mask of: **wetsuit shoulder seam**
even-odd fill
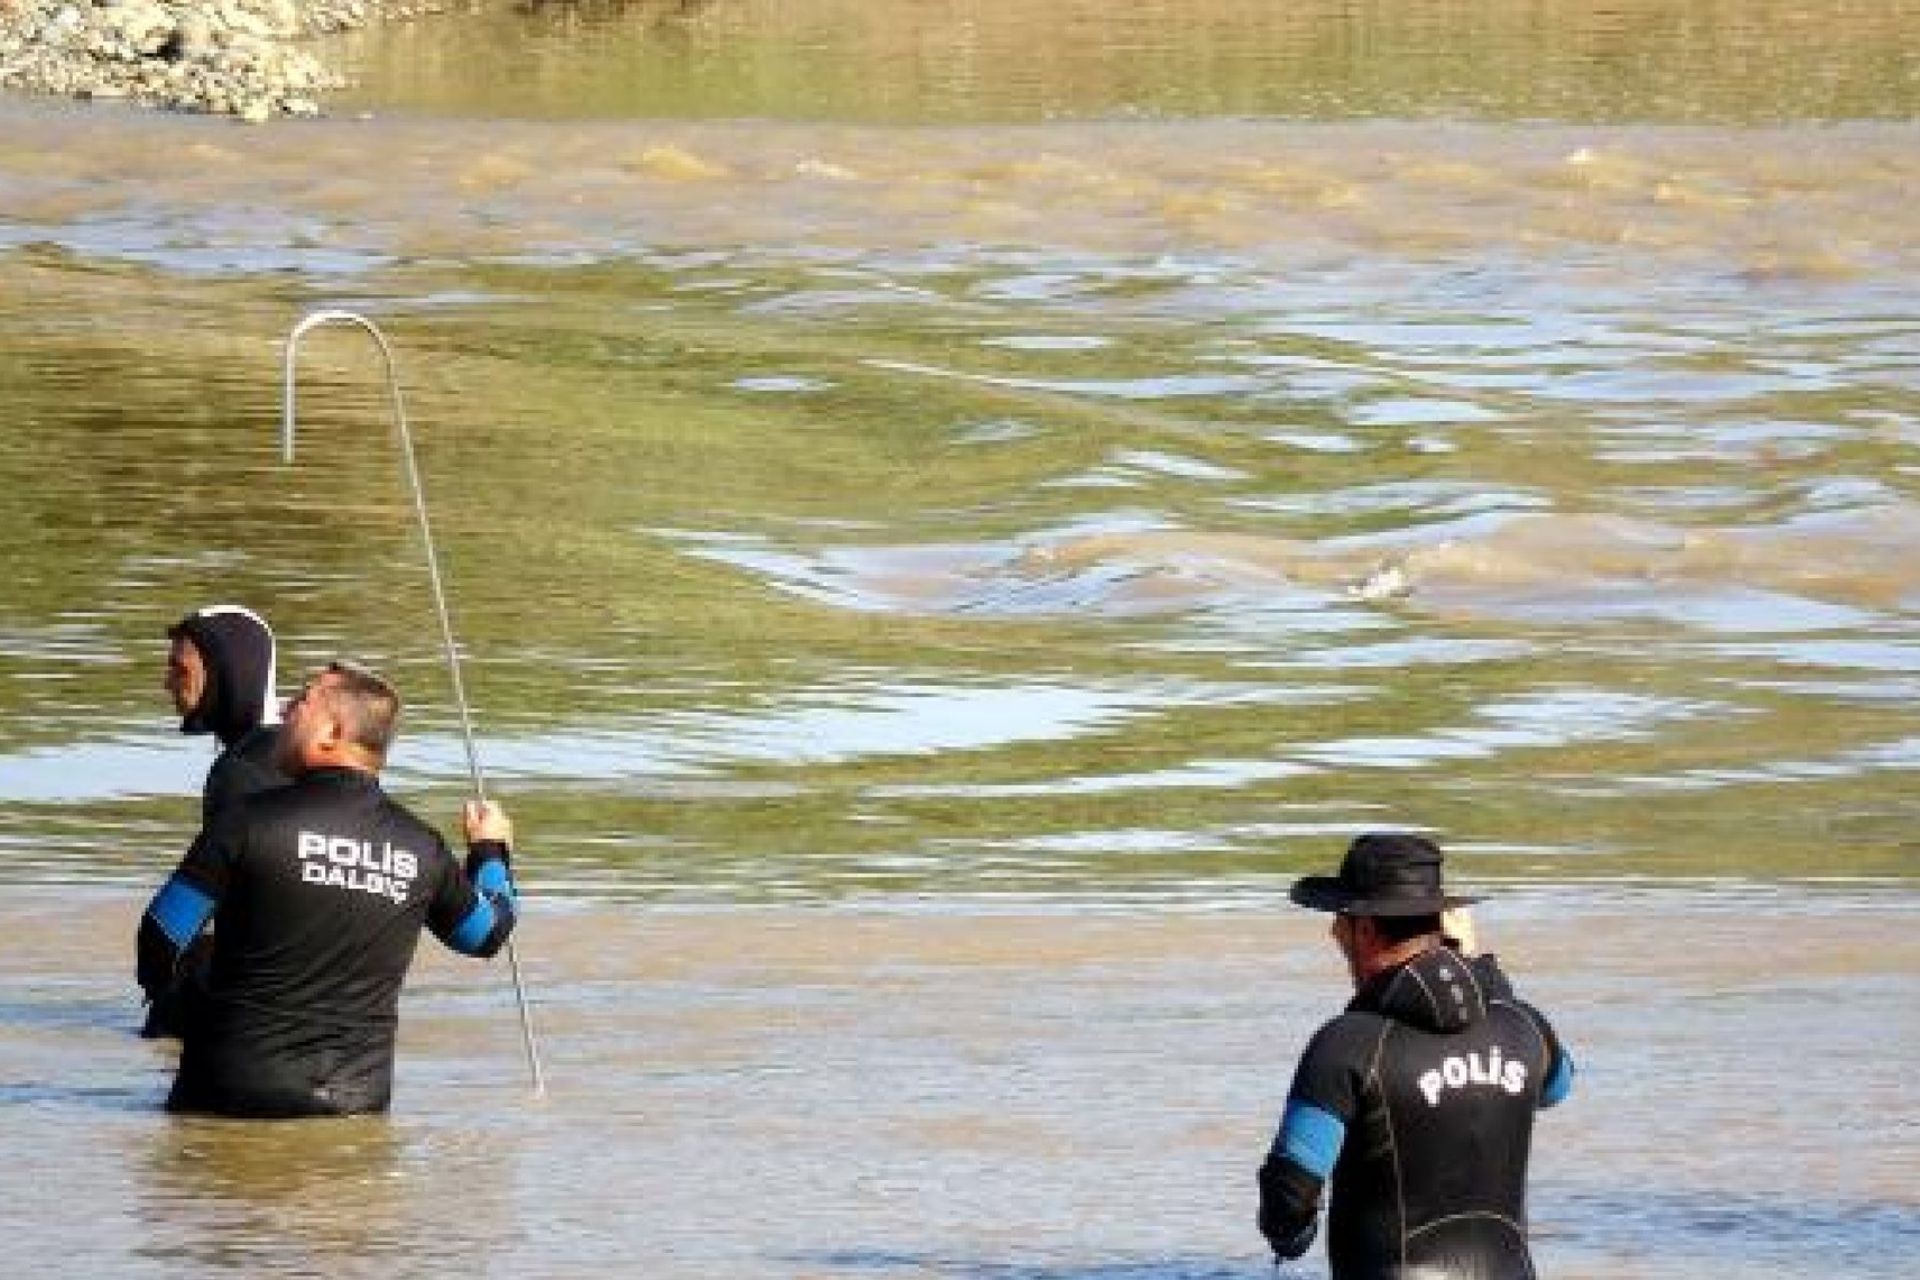
[[[1523,1226],[1508,1215],[1491,1210],[1474,1210],[1465,1212],[1446,1215],[1429,1221],[1407,1233],[1409,1239],[1417,1236],[1449,1223],[1472,1219],[1490,1219],[1498,1221],[1507,1226],[1523,1238],[1526,1234]]]
[[[1414,982],[1428,1001],[1430,1010],[1434,1017],[1436,1025],[1440,1022],[1442,1012],[1438,1000],[1422,975],[1409,965],[1401,970],[1401,975],[1411,977]]]
[[[1375,1096],[1382,1116],[1388,1154],[1393,1176],[1401,1266],[1406,1264],[1408,1239],[1405,1188],[1393,1112],[1382,1078],[1380,1065],[1385,1056],[1386,1044],[1396,1025],[1392,1020],[1383,1018],[1368,1067],[1367,1082]]]
[[[345,1028],[360,1028],[369,1023],[384,1027],[397,1025],[398,1014],[384,1011],[369,1012],[360,1010],[342,1013],[311,1005],[296,1009],[278,1003],[224,994],[219,997],[224,1004],[308,1024],[318,1023]]]
[[[1540,1054],[1539,1078],[1535,1087],[1536,1101],[1545,1086],[1545,1079],[1552,1066],[1551,1055],[1545,1033],[1528,1010],[1518,1002],[1502,999],[1493,1002],[1512,1010],[1531,1033],[1538,1047]]]
[[[1492,1002],[1488,996],[1474,968],[1465,955],[1460,954],[1461,967],[1465,972],[1467,978],[1474,988],[1482,1019],[1487,1018],[1490,1014]]]
[[[1380,1077],[1380,1064],[1384,1057],[1385,1042],[1394,1025],[1391,1019],[1381,1018],[1379,1027],[1375,1035],[1375,1043],[1367,1060],[1366,1079],[1377,1081]]]

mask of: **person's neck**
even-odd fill
[[[1389,945],[1378,947],[1362,958],[1356,977],[1356,987],[1364,985],[1380,974],[1396,968],[1443,943],[1437,935],[1424,935]]]
[[[377,779],[380,771],[377,764],[361,756],[341,753],[310,753],[302,759],[300,773],[305,774],[320,772],[351,772]]]
[[[258,724],[237,728],[224,727],[215,730],[215,736],[221,744],[223,749],[229,749],[236,745],[254,732]]]

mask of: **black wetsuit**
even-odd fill
[[[228,744],[210,767],[203,786],[202,807],[202,828],[211,826],[230,805],[253,794],[285,785],[289,780],[275,761],[280,731],[279,724],[260,724]]]
[[[1281,1257],[1298,1257],[1313,1239],[1322,1184],[1332,1176],[1327,1249],[1334,1280],[1529,1280],[1534,1274],[1526,1237],[1525,1181],[1535,1110],[1559,1102],[1571,1087],[1572,1065],[1543,1015],[1516,999],[1492,956],[1464,960],[1455,951],[1437,947],[1368,981],[1342,1015],[1320,1028],[1299,1065],[1278,1134],[1260,1173],[1260,1229]]]
[[[274,695],[275,642],[271,631],[260,616],[236,606],[215,606],[190,614],[169,630],[169,636],[189,639],[201,655],[206,677],[200,701],[181,721],[182,734],[214,734],[224,748],[210,767],[203,783],[201,828],[206,829],[233,803],[256,792],[284,785],[288,780],[274,761],[279,732]],[[205,987],[211,939],[204,936],[177,963],[172,982],[151,994],[141,1034],[146,1038],[180,1037]]]
[[[149,990],[168,980],[177,958],[210,917],[216,924],[206,1000],[188,1028],[168,1109],[267,1117],[382,1111],[389,1104],[399,994],[423,925],[456,951],[485,958],[497,952],[514,926],[516,909],[505,844],[476,843],[464,870],[435,831],[385,795],[374,776],[349,769],[324,769],[237,803],[201,835],[143,917],[139,943],[139,981]]]
[[[203,826],[210,825],[228,803],[240,797],[287,781],[274,764],[273,753],[277,734],[274,686],[275,640],[263,618],[239,606],[219,605],[193,612],[169,629],[169,638],[188,640],[199,653],[206,677],[197,705],[183,717],[179,730],[186,734],[214,734],[224,749],[208,772],[203,791]]]

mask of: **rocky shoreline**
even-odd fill
[[[320,96],[344,86],[342,75],[319,60],[308,45],[312,37],[359,28],[371,22],[438,11],[439,3],[411,4],[380,0],[0,0],[0,90],[129,101],[178,110],[227,115],[255,124],[277,117],[318,115]]]

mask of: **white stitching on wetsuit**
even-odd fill
[[[1479,1002],[1482,1019],[1488,1018],[1490,1011],[1490,1004],[1484,989],[1480,983],[1472,965],[1467,960],[1464,953],[1456,952],[1454,954],[1461,960],[1460,966],[1465,972],[1469,981],[1474,987],[1476,997]]]
[[[1496,1220],[1510,1228],[1525,1241],[1525,1229],[1508,1216],[1489,1210],[1476,1210],[1450,1215],[1435,1219],[1409,1232],[1409,1239],[1448,1223],[1469,1219],[1484,1218]]]
[[[1535,1073],[1534,1094],[1536,1105],[1540,1102],[1547,1076],[1552,1066],[1552,1054],[1544,1032],[1527,1009],[1516,1002],[1504,1000],[1498,1000],[1493,1003],[1512,1009],[1532,1034],[1539,1046],[1541,1054],[1539,1070]]]
[[[1438,999],[1424,979],[1410,964],[1400,971],[1402,975],[1411,977],[1428,1001],[1436,1027],[1446,1020]]]
[[[1380,1063],[1385,1053],[1385,1045],[1396,1025],[1393,1021],[1384,1019],[1370,1062],[1366,1079],[1371,1088],[1378,1108],[1383,1117],[1388,1153],[1393,1174],[1400,1246],[1400,1265],[1406,1265],[1408,1236],[1405,1192],[1392,1111],[1380,1072]]]

